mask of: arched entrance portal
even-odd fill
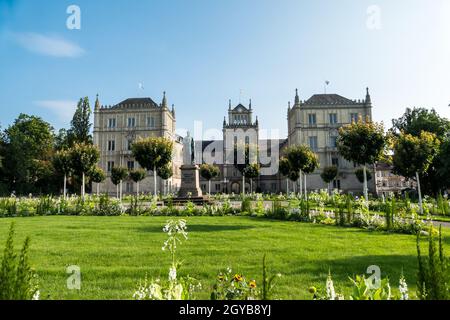
[[[233,182],[231,185],[231,192],[235,194],[239,194],[241,192],[240,189],[240,184],[237,182]]]

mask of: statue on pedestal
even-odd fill
[[[194,158],[194,152],[193,139],[188,132],[186,137],[183,140],[183,164],[180,169],[181,169],[181,186],[179,192],[179,197],[199,198],[203,196],[200,186],[199,171],[199,167],[195,165]]]
[[[189,130],[187,133],[187,136],[183,138],[183,164],[186,165],[192,165],[193,163],[193,139],[190,135],[190,134]]]

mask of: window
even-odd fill
[[[136,126],[136,119],[134,117],[130,117],[129,119],[128,117],[128,127],[131,128]]]
[[[332,158],[332,166],[340,167],[339,166],[339,159],[337,158]]]
[[[336,124],[338,123],[337,118],[337,114],[335,113],[331,113],[330,115],[329,113],[329,118],[330,124]]]
[[[108,143],[108,151],[115,151],[115,141],[113,140],[109,140]]]
[[[116,126],[116,120],[115,118],[111,118],[109,119],[108,120],[108,128],[115,128]]]
[[[152,115],[151,117],[148,117],[147,120],[147,126],[151,128],[155,128],[155,119]]]
[[[133,184],[134,183],[128,182],[126,184],[126,191],[127,193],[131,193],[135,192],[133,190]]]
[[[215,184],[215,188],[216,192],[219,192],[221,187],[221,185],[219,184]]]
[[[334,180],[333,183],[333,188],[336,189],[341,189],[341,181],[339,180]]]
[[[277,187],[277,183],[271,183],[271,191],[274,192],[276,191]]]
[[[330,147],[335,148],[337,147],[337,138],[339,137],[335,136],[330,136]]]
[[[351,113],[350,116],[350,122],[358,122],[358,119],[359,117],[357,113]]]
[[[308,120],[310,125],[316,125],[317,121],[316,116],[316,114],[309,114],[308,116]]]
[[[114,161],[108,161],[107,166],[107,171],[110,172],[111,172],[114,167]]]
[[[127,165],[128,170],[134,170],[135,166],[135,162],[133,161],[129,161],[128,160]]]
[[[318,140],[317,136],[313,136],[309,137],[309,145],[312,150],[317,150],[318,148]]]

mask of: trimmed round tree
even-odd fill
[[[167,180],[173,176],[173,171],[171,163],[168,164],[158,169],[157,172],[158,176],[164,181],[164,190],[163,194],[165,195],[167,192],[166,193],[167,187],[166,189]]]
[[[281,174],[285,177],[286,177],[286,193],[289,194],[289,175],[291,171],[291,167],[288,159],[284,157],[281,157],[279,163],[279,170]]]
[[[220,170],[217,166],[209,164],[202,164],[200,167],[200,174],[204,179],[208,181],[208,193],[211,194],[211,180],[219,176],[220,174]]]
[[[300,178],[300,174],[299,171],[291,171],[288,176],[289,180],[291,180],[293,182],[294,186],[294,194],[296,191],[296,183],[299,179]]]
[[[312,174],[315,170],[319,168],[320,165],[318,157],[312,150],[308,148],[309,149],[308,153],[308,157],[309,161],[308,162],[305,166],[302,171],[304,172],[304,189],[305,197],[307,200],[308,194],[307,187],[307,183],[306,179],[308,174]]]
[[[137,187],[136,194],[139,195],[140,187],[140,182],[145,179],[147,173],[145,169],[136,169],[129,172],[129,175],[132,181],[135,182]]]
[[[255,163],[247,166],[244,170],[244,176],[250,179],[250,192],[253,193],[253,179],[255,179],[259,177],[260,173],[260,165]]]
[[[112,182],[116,187],[116,195],[117,197],[121,202],[122,198],[122,181],[128,177],[128,171],[126,168],[118,167],[113,167],[111,171],[111,177],[110,177]]]
[[[331,182],[335,180],[338,174],[338,168],[335,166],[328,166],[330,167],[325,167],[320,175],[323,181],[327,184],[328,192],[330,195],[331,187]]]
[[[157,196],[157,170],[166,166],[170,163],[172,159],[173,149],[173,142],[166,138],[161,137],[157,138],[149,138],[141,139],[132,145],[132,153],[137,162],[141,165],[140,166],[147,170],[152,170],[154,175],[154,195]]]
[[[408,178],[416,178],[417,183],[419,198],[420,213],[423,214],[422,197],[420,183],[420,176],[425,174],[439,152],[441,142],[436,136],[435,134],[424,131],[422,131],[419,137],[413,136],[409,134],[400,134],[396,139],[394,145],[394,151],[393,160],[394,172]]]
[[[377,161],[382,158],[386,145],[387,141],[382,124],[378,124],[367,119],[365,123],[361,118],[358,121],[340,128],[337,143],[338,150],[343,157],[347,160],[363,166],[364,176],[364,189],[363,191],[366,201],[368,201],[367,172],[366,165],[372,165]]]
[[[85,193],[85,177],[96,165],[99,160],[100,155],[99,151],[97,147],[91,144],[83,143],[75,143],[73,147],[70,150],[71,161],[74,172],[82,177],[81,195],[84,201]]]
[[[99,167],[95,167],[89,175],[92,182],[97,183],[97,196],[99,195],[99,191],[100,183],[101,183],[106,180],[106,175],[104,171],[100,168]]]
[[[62,174],[64,175],[63,188],[63,195],[64,199],[66,199],[67,191],[67,179],[70,174],[71,174],[72,170],[72,160],[70,152],[67,150],[61,150],[56,152],[53,158],[53,164],[56,170]]]
[[[297,145],[288,148],[286,152],[287,158],[290,164],[292,171],[297,171],[300,179],[300,189],[302,184],[302,172],[306,173],[305,174],[304,188],[305,190],[305,197],[307,196],[306,175],[311,173],[319,167],[319,163],[318,159],[316,155],[308,146],[304,145]],[[300,190],[301,195],[304,190]]]

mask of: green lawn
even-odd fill
[[[184,262],[181,274],[188,274],[202,281],[203,291],[199,293],[199,298],[208,298],[212,284],[218,271],[229,266],[251,278],[261,279],[261,262],[263,254],[267,253],[270,273],[282,273],[275,291],[277,297],[284,299],[309,299],[308,287],[312,285],[323,285],[330,268],[337,288],[349,291],[348,275],[363,274],[369,265],[379,265],[384,275],[390,275],[392,286],[396,286],[402,267],[411,289],[415,290],[416,272],[416,258],[415,237],[410,235],[397,235],[346,228],[290,222],[284,222],[245,217],[189,217],[188,221],[189,241],[179,247],[179,256]],[[2,249],[11,220],[16,222],[16,249],[27,234],[31,236],[30,260],[40,276],[41,299],[130,299],[136,283],[148,273],[149,277],[166,276],[170,260],[169,254],[160,250],[166,237],[162,230],[166,217],[58,217],[0,219],[0,241]],[[82,272],[82,288],[80,292],[66,289],[66,269],[67,265],[79,265]],[[448,229],[444,231],[446,250],[450,245],[450,233]]]

